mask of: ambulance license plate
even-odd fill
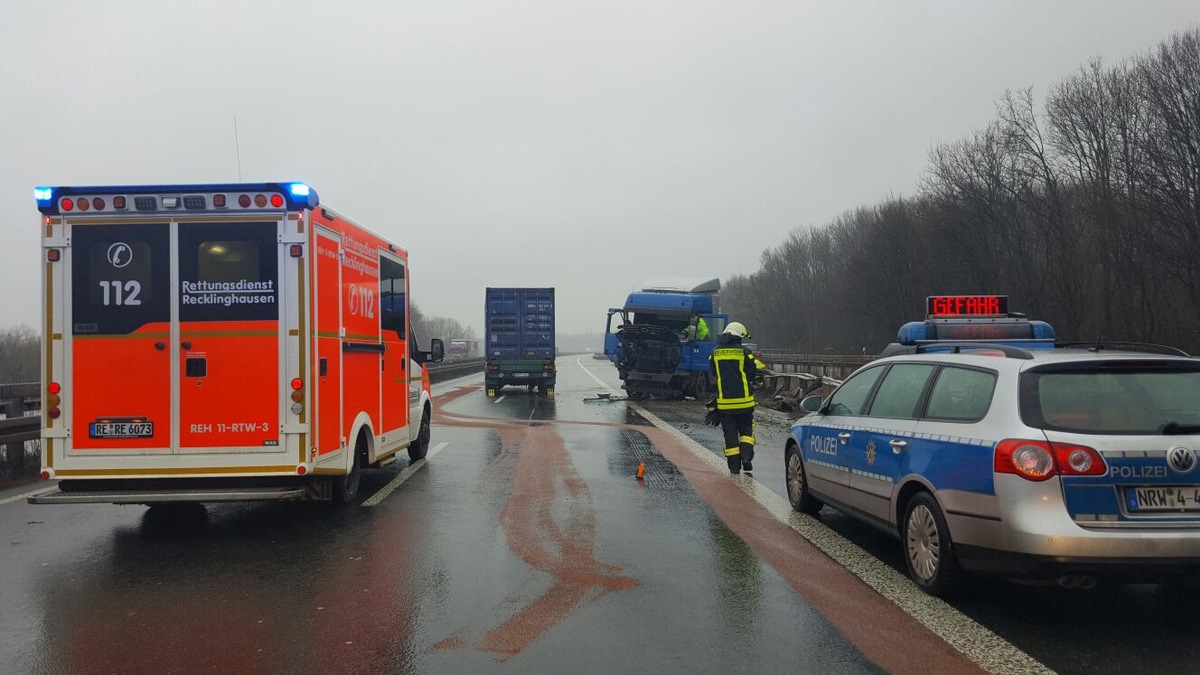
[[[1131,511],[1145,512],[1150,511],[1200,511],[1200,486],[1176,486],[1174,487],[1146,487],[1126,488],[1126,498]]]
[[[89,425],[89,437],[94,438],[145,438],[154,436],[153,422],[145,421],[137,422],[94,422]]]

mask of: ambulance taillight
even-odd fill
[[[293,414],[300,415],[303,411],[304,392],[303,391],[303,380],[300,378],[293,378],[291,382],[292,393],[291,394],[292,405],[291,410]]]
[[[56,382],[50,382],[47,388],[48,394],[46,398],[47,414],[51,419],[56,419],[61,415],[61,411],[59,407],[61,400],[60,394],[61,390],[61,385]]]

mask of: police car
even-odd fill
[[[938,296],[927,298],[927,320],[902,326],[896,343],[844,381],[828,398],[810,396],[800,404],[809,414],[792,427],[785,452],[788,497],[795,510],[815,515],[826,505],[899,536],[909,575],[921,589],[936,596],[949,593],[967,570],[1014,578],[1055,581],[1066,587],[1090,588],[1103,578],[1127,581],[1200,581],[1200,362],[1173,348],[1126,343],[1056,344],[1052,326],[1008,312],[1006,296]]]

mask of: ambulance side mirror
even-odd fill
[[[431,338],[431,347],[428,360],[436,364],[444,360],[444,344],[442,340],[437,338]]]

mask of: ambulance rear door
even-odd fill
[[[283,388],[281,359],[283,300],[279,270],[285,266],[286,254],[280,244],[282,221],[264,215],[225,219],[182,219],[177,222],[178,326],[179,452],[280,452]]]

